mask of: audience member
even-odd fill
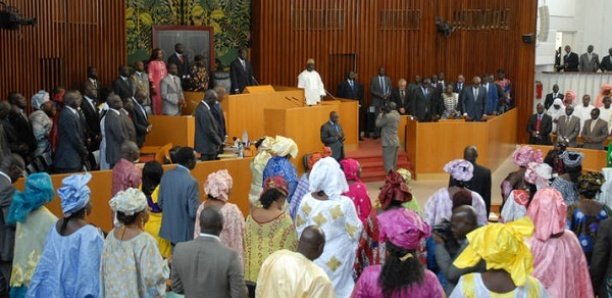
[[[85,145],[85,131],[80,117],[79,110],[82,100],[81,92],[75,91],[68,91],[64,97],[64,107],[61,113],[58,125],[58,144],[55,152],[54,167],[55,172],[60,173],[69,173],[81,171],[86,165],[88,155],[88,151]]]
[[[226,169],[210,173],[204,186],[204,191],[207,195],[207,199],[199,207],[196,214],[196,219],[194,229],[194,239],[198,238],[200,234],[200,215],[205,208],[214,207],[220,212],[224,219],[224,224],[223,229],[219,235],[220,242],[238,253],[239,260],[242,268],[244,261],[244,256],[243,237],[245,230],[245,220],[242,213],[236,204],[228,202],[233,186],[233,180]]]
[[[521,218],[525,216],[533,198],[537,191],[538,190],[549,186],[552,175],[552,169],[548,164],[542,163],[530,162],[525,172],[521,188],[512,190],[512,191],[504,203],[500,215],[500,222],[504,222],[507,223]]]
[[[543,154],[539,149],[535,149],[529,146],[517,146],[512,155],[512,160],[515,165],[519,167],[516,171],[509,173],[505,179],[501,182],[501,193],[503,202],[505,202],[513,190],[527,188],[524,182],[524,178],[527,167],[531,162],[542,163],[543,161]]]
[[[381,141],[384,167],[386,173],[393,170],[396,170],[399,147],[398,129],[400,120],[400,116],[396,109],[395,102],[388,102],[381,110],[376,119],[376,127],[380,129],[382,142]]]
[[[297,87],[304,89],[306,101],[306,105],[310,106],[318,104],[326,95],[327,93],[325,89],[321,78],[319,74],[315,69],[315,64],[314,59],[310,58],[307,61],[306,69],[299,74],[298,79],[298,83]]]
[[[224,64],[219,59],[215,59],[215,70],[212,74],[212,86],[216,87],[220,87],[224,88],[227,92],[231,92],[231,77],[230,72],[228,72]]]
[[[97,103],[98,95],[97,90],[90,85],[83,90],[83,99],[80,107],[86,122],[84,126],[85,134],[85,145],[90,153],[100,150],[101,136],[101,119],[97,107]],[[89,155],[88,160],[92,169],[99,169],[99,162]]]
[[[104,133],[103,138],[105,139],[104,144],[104,148],[100,150],[101,154],[101,158],[105,158],[105,163],[101,163],[101,169],[112,169],[117,161],[120,159],[121,151],[121,146],[125,141],[129,140],[128,135],[124,127],[122,116],[120,111],[123,109],[123,103],[118,95],[112,94],[108,97],[107,101],[109,108],[108,112],[105,114],[103,123]]]
[[[189,91],[200,92],[205,91],[209,89],[209,75],[208,71],[205,66],[204,62],[204,56],[200,55],[196,55],[194,58],[194,64],[190,67],[188,80],[189,84]]]
[[[34,273],[28,290],[27,297],[100,297],[100,263],[104,242],[101,232],[96,228],[88,223],[87,218],[92,213],[91,191],[87,184],[91,179],[91,173],[70,175],[62,180],[62,186],[57,190],[61,203],[63,216],[48,233],[43,251],[38,265]]]
[[[608,83],[604,83],[600,88],[600,91],[596,98],[596,100],[593,105],[597,108],[599,108],[603,107],[603,101],[605,97],[608,97],[612,95],[612,84]]]
[[[357,101],[359,105],[359,141],[363,140],[363,136],[365,135],[366,127],[366,112],[367,108],[364,99],[364,88],[362,84],[357,81],[357,72],[351,71],[346,74],[346,79],[341,82],[338,86],[338,94],[337,92],[339,98],[352,99]]]
[[[173,246],[179,243],[193,239],[194,231],[195,217],[199,202],[200,194],[197,180],[189,173],[195,168],[196,162],[195,153],[191,147],[181,147],[176,154],[178,165],[173,169],[165,172],[161,179],[158,204],[163,213],[159,236],[171,242]]]
[[[409,83],[408,86],[409,95],[413,97],[413,93],[422,85],[422,79],[421,75],[417,75],[419,74],[415,75],[414,81]]]
[[[563,142],[567,143],[569,147],[576,147],[577,145],[576,140],[580,132],[581,123],[581,119],[573,114],[574,110],[573,106],[567,105],[565,108],[565,115],[559,117],[557,124],[557,142]]]
[[[9,222],[10,217],[8,217],[12,203],[14,199],[15,188],[13,185],[22,175],[25,170],[25,164],[22,158],[16,154],[9,154],[3,158],[0,164],[0,189],[0,251],[0,297],[8,297],[9,293],[11,277],[12,265],[14,258],[14,251],[16,228],[14,223]]]
[[[463,115],[467,121],[480,121],[482,117],[485,113],[487,104],[487,90],[481,85],[481,81],[480,77],[475,76],[472,81],[473,83],[470,88],[466,88],[464,92],[463,91],[462,106]]]
[[[246,49],[239,49],[237,58],[230,64],[231,94],[238,94],[242,93],[247,86],[257,85],[253,75],[253,71],[251,63],[246,59]]]
[[[501,93],[503,94],[507,93],[511,93],[512,89],[512,84],[510,80],[506,77],[506,71],[503,69],[498,69],[497,74],[497,80],[495,81],[497,85],[501,88]]]
[[[96,67],[92,66],[88,66],[87,69],[87,78],[84,82],[82,87],[84,88],[82,89],[93,88],[98,94],[103,88],[102,83],[98,80],[98,76]]]
[[[25,97],[21,93],[11,92],[8,97],[8,101],[11,106],[6,119],[3,124],[11,152],[18,154],[22,157],[27,165],[31,162],[33,154],[37,146],[36,140],[32,132],[32,127],[25,112],[27,105]]]
[[[60,116],[63,106],[64,106],[63,101],[63,97],[66,92],[64,88],[58,86],[53,89],[52,92],[51,100],[55,103],[57,111],[55,117],[51,120],[53,120],[53,124],[52,129],[50,135],[50,139],[53,153],[57,149],[58,135],[59,116]]]
[[[602,72],[607,72],[612,71],[612,48],[609,48],[609,52],[608,50],[609,55],[604,57],[602,60],[601,64],[599,66]]]
[[[219,135],[219,124],[215,118],[213,112],[215,103],[217,99],[217,93],[213,90],[207,90],[203,99],[197,107],[195,113],[196,126],[195,129],[195,148],[196,152],[200,153],[200,160],[204,161],[215,160],[223,144],[223,137]]]
[[[552,120],[552,132],[556,133],[558,132],[558,128],[559,118],[564,115],[565,115],[566,111],[565,106],[562,100],[562,99],[557,98],[553,100],[552,106],[548,108],[547,113],[551,118]]]
[[[460,117],[459,106],[459,93],[453,92],[453,86],[449,84],[445,87],[445,92],[441,94],[444,108],[442,112],[441,119],[454,119]]]
[[[415,88],[412,93],[412,98],[408,100],[412,104],[411,111],[412,115],[415,120],[424,122],[431,121],[435,112],[434,110],[435,96],[435,90],[430,86],[431,82],[429,78],[424,78],[420,86]]]
[[[295,220],[298,209],[301,203],[303,197],[310,192],[309,182],[309,178],[310,172],[315,164],[321,159],[327,157],[331,157],[331,149],[328,147],[323,147],[323,151],[305,155],[303,161],[303,165],[306,172],[301,176],[295,191],[294,192],[289,204],[289,212],[293,220]]]
[[[289,215],[285,210],[286,199],[288,195],[287,184],[281,176],[274,176],[264,180],[264,190],[260,197],[258,205],[251,209],[246,221],[244,237],[244,257],[245,279],[248,284],[253,284],[257,281],[261,266],[266,258],[271,254],[279,250],[285,249],[293,251],[295,250],[297,243],[296,229]]]
[[[224,112],[221,104],[223,100],[225,100],[227,96],[227,92],[225,88],[219,86],[212,89],[216,92],[217,96],[211,111],[218,124],[218,134],[221,138],[224,143],[227,138],[226,124]]]
[[[134,87],[132,82],[130,79],[130,71],[128,65],[122,65],[119,69],[119,76],[112,84],[113,92],[121,98],[124,102],[131,99],[134,95]]]
[[[592,258],[592,264],[590,267],[590,275],[595,293],[600,297],[610,297],[612,294],[612,286],[609,284],[612,279],[612,259],[611,255],[612,247],[611,241],[612,237],[612,219],[608,219],[601,222],[600,223],[597,239],[594,246]]]
[[[154,48],[151,53],[151,56],[148,62],[148,74],[150,83],[151,103],[153,114],[158,115],[162,114],[163,107],[163,103],[161,89],[161,81],[166,77],[168,73],[167,69],[166,64],[163,60],[164,56],[164,52],[159,48]]]
[[[413,195],[411,199],[407,201],[402,204],[403,207],[412,211],[413,211],[421,216],[423,212],[421,207],[419,203]],[[409,192],[410,192],[410,183],[412,180],[412,175],[410,171],[404,168],[400,168],[396,171],[401,177]]]
[[[56,110],[54,104],[50,101],[48,92],[41,90],[32,97],[32,106],[33,112],[29,115],[29,120],[32,126],[32,130],[37,143],[36,147],[33,154],[34,158],[32,162],[29,166],[29,172],[35,172],[48,171],[52,163],[52,150],[49,137],[51,132],[53,123],[51,119],[55,116]]]
[[[594,53],[593,52],[594,48],[592,44],[587,47],[587,52],[582,54],[580,57],[579,62],[579,67],[581,72],[597,72],[599,68],[600,63],[598,54]]]
[[[149,76],[145,70],[145,66],[144,61],[139,60],[135,62],[134,67],[134,72],[130,78],[132,82],[133,90],[133,94],[137,95],[139,91],[143,93],[143,100],[141,104],[145,110],[147,114],[151,114],[151,97]]]
[[[574,111],[574,115],[578,117],[581,121],[580,126],[581,130],[584,126],[586,121],[591,118],[591,111],[595,108],[594,106],[590,104],[592,98],[588,95],[584,95],[582,98],[582,104],[579,104],[575,105]]]
[[[340,160],[344,159],[344,146],[345,136],[342,127],[339,122],[339,115],[336,111],[332,111],[329,116],[329,120],[322,125],[320,129],[320,137],[321,141],[325,146],[330,148],[332,152],[331,156],[339,162]]]
[[[180,43],[176,43],[174,48],[175,52],[168,58],[167,62],[169,73],[170,71],[170,65],[173,64],[177,66],[177,71],[172,75],[178,76],[181,82],[180,85],[181,91],[188,88],[188,81],[190,77],[190,63],[189,58],[184,52],[184,45]]]
[[[161,81],[160,85],[161,93],[161,97],[163,102],[163,106],[162,110],[164,115],[175,116],[181,115],[182,109],[185,102],[183,91],[180,80],[176,64],[168,64],[168,75]]]
[[[478,153],[476,146],[470,145],[465,148],[463,155],[464,159],[473,165],[473,174],[472,178],[465,182],[466,188],[479,194],[485,203],[487,218],[491,208],[491,199],[492,179],[491,170],[477,163]],[[449,186],[456,182],[451,175],[449,178]]]
[[[559,92],[559,86],[555,83],[552,88],[552,92],[546,95],[545,101],[544,104],[545,109],[548,110],[552,106],[555,99],[559,99],[563,100],[564,96],[563,94]]]
[[[269,160],[264,169],[262,179],[264,182],[270,177],[277,176],[281,176],[287,184],[288,190],[287,197],[286,195],[287,201],[291,199],[298,183],[297,175],[297,171],[294,165],[290,161],[291,158],[296,158],[298,153],[298,148],[296,143],[292,139],[281,136],[276,136],[275,140],[272,144],[270,150],[272,156]]]
[[[606,122],[608,125],[609,130],[610,128],[610,132],[612,132],[612,98],[608,96],[607,96],[603,98],[602,103],[603,101],[603,105],[600,109],[599,107],[600,113],[600,114],[599,118]]]
[[[392,85],[391,80],[386,74],[385,67],[380,67],[377,75],[372,78],[370,84],[370,92],[372,99],[371,104],[375,109],[374,113],[379,113],[384,104],[390,99],[391,95],[391,91]],[[378,132],[374,135],[378,136]]]
[[[391,100],[396,103],[397,109],[400,114],[403,115],[409,114],[410,109],[409,94],[408,95],[407,81],[403,78],[398,81],[398,87],[393,89],[391,96]]]
[[[464,88],[465,82],[465,78],[463,74],[459,74],[457,78],[457,83],[456,81],[454,85],[453,83],[453,92],[458,93],[456,94],[461,94]]]
[[[569,45],[566,45],[564,49],[566,53],[563,57],[563,66],[560,68],[562,69],[566,72],[578,72],[579,64],[579,59],[578,54],[574,53]]]
[[[358,216],[364,225],[372,210],[372,203],[367,190],[367,186],[360,180],[361,170],[360,164],[357,160],[351,159],[345,159],[339,162],[348,183],[348,191],[341,194],[351,199],[355,207]]]
[[[136,129],[132,120],[132,116],[130,111],[134,112],[134,108],[132,99],[127,99],[129,100],[123,101],[123,108],[119,110],[121,118],[121,124],[122,128],[127,136],[126,141],[136,142]]]
[[[325,235],[317,226],[313,225],[304,229],[298,244],[297,252],[295,252],[283,249],[271,254],[262,265],[257,282],[256,295],[258,297],[278,298],[293,297],[299,297],[305,295],[312,297],[335,297],[333,286],[330,280],[325,272],[314,263],[313,261],[320,257],[323,252],[325,244]]]
[[[493,115],[497,114],[498,106],[500,98],[503,94],[500,87],[495,83],[494,76],[490,74],[486,74],[488,75],[483,76],[484,83],[482,85],[486,91],[486,98],[487,98],[485,106],[485,114],[489,115]]]
[[[0,101],[0,161],[6,156],[11,154],[10,144],[8,142],[7,133],[5,127],[8,123],[8,113],[10,109],[10,104],[6,101]]]
[[[158,204],[159,192],[159,187],[164,170],[161,164],[156,161],[152,161],[145,163],[142,173],[142,182],[141,189],[147,199],[149,215],[149,220],[145,223],[144,230],[146,232],[156,239],[160,253],[163,258],[169,258],[171,254],[171,246],[170,242],[160,237],[159,233],[163,215]]]
[[[240,298],[247,297],[247,291],[243,272],[237,252],[223,245],[219,239],[219,235],[223,229],[224,223],[223,215],[214,207],[207,207],[200,213],[200,236],[194,240],[178,244],[174,250],[171,276],[173,293],[183,294],[187,297],[225,297]]]
[[[144,144],[147,134],[152,130],[152,126],[149,122],[147,112],[144,105],[148,98],[144,90],[137,90],[135,96],[131,98],[132,103],[131,108],[133,108],[129,112],[131,116],[131,119],[135,128],[136,138],[136,143],[140,149]]]
[[[576,184],[578,182],[578,178],[581,174],[582,170],[582,159],[584,158],[583,153],[571,151],[563,151],[559,157],[562,161],[563,166],[561,171],[551,184],[551,187],[554,188],[560,192],[567,206],[574,206],[579,200]]]
[[[140,190],[132,188],[116,193],[109,203],[111,208],[117,215],[117,219],[122,225],[109,232],[104,244],[100,265],[101,293],[102,297],[119,297],[123,296],[136,297],[164,297],[166,290],[166,280],[169,276],[169,270],[167,264],[160,255],[155,239],[151,236],[144,232],[144,226],[148,219],[147,200],[145,196]]]
[[[249,200],[250,206],[256,205],[263,189],[263,172],[269,160],[272,156],[271,152],[271,148],[275,140],[274,138],[270,137],[265,137],[260,139],[255,143],[255,147],[257,148],[257,152],[250,164],[251,175],[252,177],[249,195]]]
[[[610,133],[607,122],[599,118],[600,114],[600,110],[598,108],[594,108],[591,112],[591,119],[585,121],[581,134],[583,138],[584,142],[583,148],[588,149],[603,150],[605,145],[604,142],[608,137]]]
[[[140,168],[135,165],[140,156],[140,153],[137,145],[130,141],[126,141],[121,146],[121,157],[112,169],[112,183],[111,196],[115,196],[118,192],[126,190],[130,188],[137,188],[141,185],[142,179],[142,173]]]
[[[550,134],[552,130],[552,117],[544,113],[544,106],[539,102],[536,107],[536,114],[532,115],[529,119],[528,123],[527,130],[529,134],[529,144],[546,145],[551,145]]]

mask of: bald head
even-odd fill
[[[475,163],[476,160],[478,156],[478,152],[476,147],[472,145],[468,146],[464,149],[464,159],[470,162]]]
[[[322,231],[316,226],[312,225],[305,228],[300,238],[297,251],[303,255],[310,260],[314,260],[318,258],[322,253],[324,248],[325,242],[325,237]]]
[[[202,233],[210,234],[215,235],[219,235],[223,228],[224,221],[223,217],[216,207],[207,207],[202,210],[199,218],[200,220],[200,228]]]

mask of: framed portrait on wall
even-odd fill
[[[196,55],[203,55],[205,66],[210,72],[215,60],[214,53],[214,32],[212,27],[198,26],[185,26],[165,25],[163,26],[153,26],[152,34],[153,48],[161,48],[165,53],[164,60],[174,53],[174,46],[178,43],[182,43],[184,47],[184,52],[187,56],[191,65]]]

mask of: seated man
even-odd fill
[[[604,142],[609,135],[608,123],[605,121],[599,118],[600,114],[600,110],[598,108],[594,108],[591,112],[591,119],[587,120],[586,121],[581,134],[584,140],[584,148],[589,149],[604,150]]]

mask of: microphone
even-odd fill
[[[251,75],[252,80],[256,83],[255,84],[259,86],[260,84],[253,75],[252,77]]]
[[[339,100],[329,92],[326,90],[325,89],[326,94],[333,98],[335,100]]]
[[[289,98],[291,97],[284,97],[284,99],[285,99],[297,105],[297,106],[301,106],[302,104],[299,99],[293,97]]]

